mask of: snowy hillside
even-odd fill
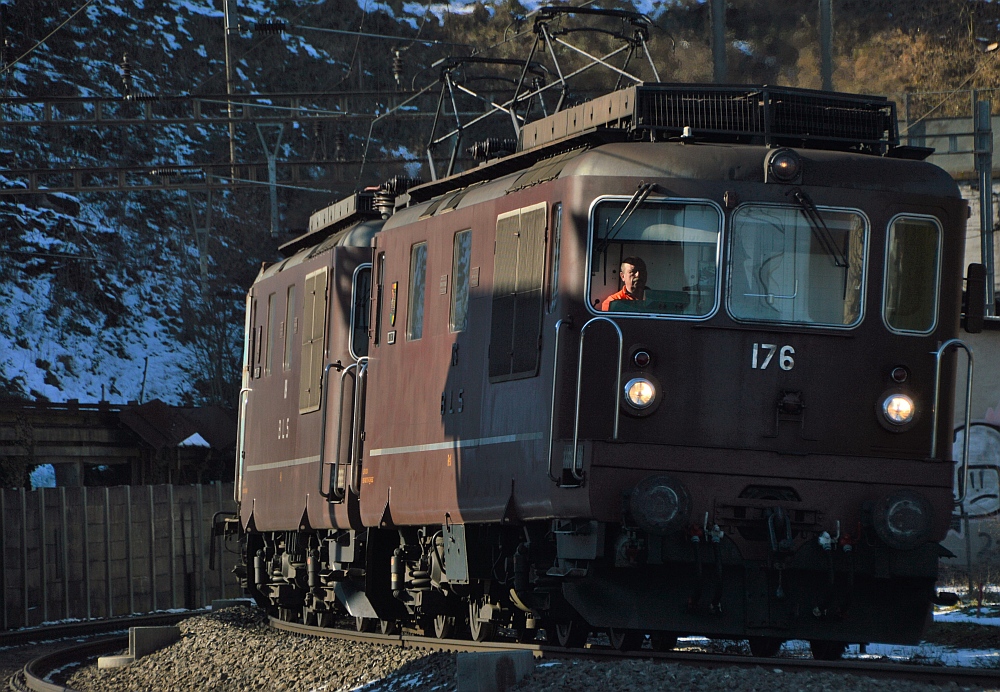
[[[159,398],[170,403],[233,403],[238,387],[244,297],[261,263],[276,260],[279,240],[270,238],[267,187],[216,193],[208,250],[209,282],[205,296],[200,292],[197,249],[187,194],[181,191],[0,196],[0,398],[126,402]],[[7,13],[8,59],[24,56],[3,72],[4,97],[117,96],[124,94],[122,57],[128,54],[132,93],[166,96],[225,92],[222,3],[134,0],[119,3],[94,2],[56,31],[75,9],[62,2],[25,0]],[[381,31],[387,20],[386,13],[363,18],[360,9],[336,14],[331,3],[299,0],[280,2],[237,2],[242,31],[230,38],[239,93],[328,89],[349,75],[352,41],[341,35],[287,33],[279,37],[255,37],[248,29],[253,23],[279,18],[332,26],[348,21],[355,30],[361,18]],[[226,162],[228,158],[227,129],[202,127],[113,128],[0,126],[0,161],[5,169],[95,166],[153,166]],[[283,224],[300,227],[309,210],[329,202],[334,195],[281,196]],[[262,160],[256,132],[250,127],[237,131],[238,159]],[[10,120],[38,117],[38,104],[5,101],[2,116]],[[288,136],[279,157],[299,158],[308,142]],[[0,170],[0,187],[24,189],[23,181]]]

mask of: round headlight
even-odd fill
[[[691,508],[691,500],[685,485],[678,480],[668,475],[656,475],[643,479],[631,492],[628,499],[628,508],[632,518],[640,528],[654,535],[667,535],[683,528],[690,522]]]
[[[892,394],[883,401],[882,408],[883,413],[887,421],[895,425],[905,425],[909,423],[913,420],[915,409],[914,404],[911,398],[902,394]]]
[[[656,397],[656,390],[652,382],[644,378],[633,378],[626,383],[625,388],[625,397],[627,402],[634,407],[638,409],[645,409],[652,405]]]
[[[798,177],[801,171],[801,159],[795,152],[789,149],[779,149],[770,157],[769,164],[770,171],[776,180],[783,182],[792,182]]]
[[[912,490],[900,490],[881,498],[874,506],[872,516],[874,529],[879,538],[890,547],[900,550],[909,550],[917,547],[926,542],[930,534],[933,517],[933,510],[927,499]]]

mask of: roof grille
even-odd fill
[[[685,127],[690,127],[695,138],[699,140],[859,151],[882,155],[899,144],[895,104],[883,97],[846,94],[780,87],[652,84],[644,84],[627,88],[602,97],[600,107],[591,102],[526,125],[522,134],[522,149],[528,149],[563,136],[569,136],[596,127],[617,128],[662,139],[683,135]]]

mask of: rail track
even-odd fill
[[[13,647],[42,642],[49,642],[67,639],[87,638],[92,640],[82,643],[76,642],[33,659],[26,664],[19,674],[6,681],[7,689],[23,692],[27,690],[38,692],[72,692],[71,689],[51,680],[53,673],[123,649],[128,646],[128,636],[119,634],[99,636],[139,626],[171,625],[203,611],[186,611],[174,613],[160,613],[144,616],[115,618],[67,623],[2,633],[0,637],[0,647]]]
[[[637,658],[705,667],[720,668],[729,666],[779,668],[788,672],[826,672],[945,685],[953,682],[960,687],[1000,688],[1000,670],[984,668],[970,668],[951,666],[939,666],[845,659],[837,661],[819,661],[809,658],[772,658],[741,655],[678,651],[661,652],[649,650],[622,652],[609,647],[567,648],[540,643],[494,642],[474,642],[466,640],[442,639],[407,633],[388,635],[312,626],[288,622],[273,617],[269,620],[273,627],[293,633],[407,648],[449,652],[491,652],[515,650],[531,650],[536,659],[560,659],[570,658],[606,661],[616,659]]]
[[[387,646],[445,652],[492,652],[516,650],[531,650],[536,659],[582,659],[600,661],[639,659],[711,668],[738,667],[780,668],[787,672],[825,672],[944,685],[954,683],[961,687],[1000,688],[1000,670],[856,660],[822,661],[806,658],[765,658],[742,655],[681,651],[660,652],[648,650],[625,652],[598,645],[590,645],[584,648],[564,648],[541,642],[526,643],[508,642],[477,642],[455,639],[439,639],[408,632],[387,635],[342,629],[316,627],[270,618],[270,624],[277,629],[301,635],[322,637]],[[107,636],[81,644],[75,644],[36,658],[26,665],[19,676],[11,679],[9,689],[21,692],[74,692],[59,682],[59,672],[91,661],[99,656],[115,652],[127,646],[127,636]],[[114,623],[77,623],[44,629],[62,636],[92,636],[95,625],[108,629],[155,624],[168,624],[189,617],[191,612],[143,618],[120,619]],[[38,641],[44,638],[36,634],[30,641]]]

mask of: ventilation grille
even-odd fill
[[[636,88],[634,130],[654,130],[658,135],[675,136],[682,134],[684,127],[690,127],[694,137],[728,141],[841,149],[862,149],[880,153],[898,144],[895,104],[881,97],[858,96],[787,88],[643,85]]]

